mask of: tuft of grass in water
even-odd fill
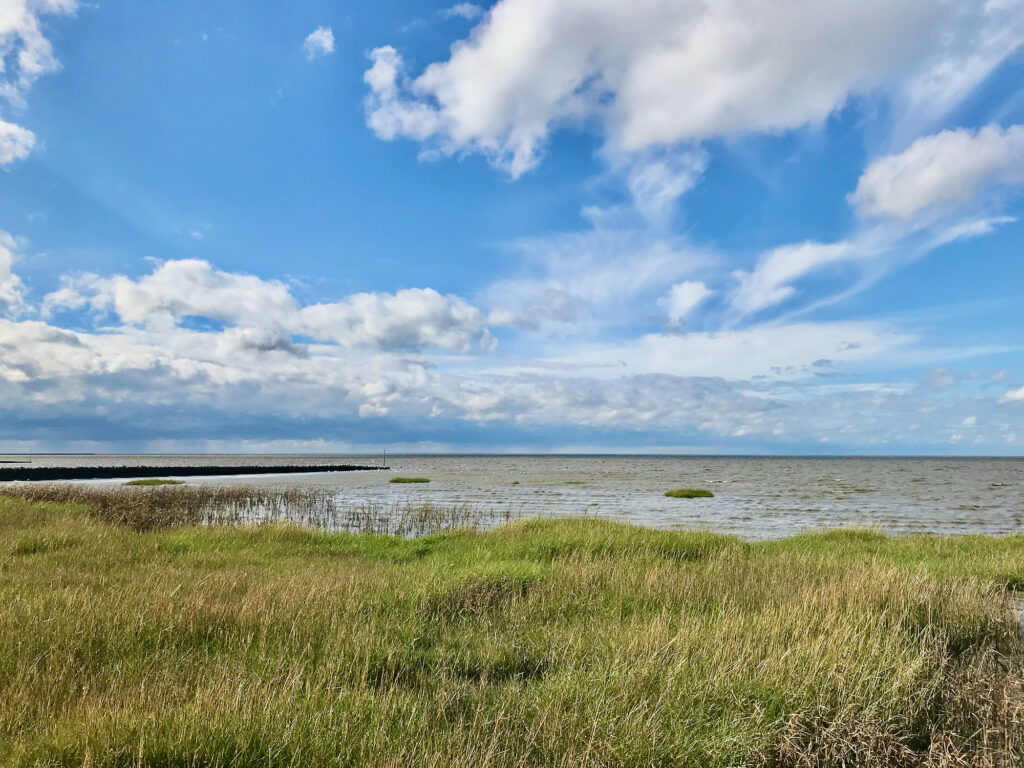
[[[428,483],[431,481],[427,478],[417,477],[409,477],[395,476],[388,481],[391,483]]]
[[[151,478],[149,479],[139,479],[126,482],[122,485],[129,486],[156,486],[179,485],[184,485],[183,481],[167,479]]]
[[[692,499],[693,498],[709,498],[713,497],[713,493],[707,489],[687,488],[675,489],[667,491],[664,495],[667,497]]]
[[[0,766],[26,766],[394,766],[666,766],[803,768],[846,765],[873,768],[1019,765],[1024,754],[1024,652],[1005,585],[1024,583],[1024,537],[888,537],[872,531],[834,531],[757,544],[705,532],[660,531],[594,519],[514,521],[491,530],[455,527],[417,538],[369,533],[329,533],[294,525],[243,526],[224,512],[227,504],[282,502],[269,491],[198,495],[190,488],[67,491],[61,486],[32,498],[0,498]],[[139,527],[118,512],[162,493],[152,509],[175,524]],[[223,513],[200,526],[180,522],[216,502]],[[294,505],[315,503],[322,496],[303,492],[290,497]]]

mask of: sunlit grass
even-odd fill
[[[198,496],[188,488],[116,489],[68,504],[0,498],[0,766],[708,766],[975,766],[1020,764],[1022,649],[1005,590],[1024,581],[1024,537],[893,538],[865,531],[836,531],[759,544],[705,532],[660,531],[597,520],[521,520],[487,531],[464,527],[420,537],[322,532],[292,525],[189,525],[198,508],[235,497]],[[159,493],[164,496],[136,517],[125,511]],[[319,496],[295,494],[292,503],[310,503]]]
[[[405,483],[428,483],[431,481],[427,478],[417,477],[407,477],[395,476],[388,481],[391,483],[396,483],[400,484]]]
[[[132,480],[124,483],[125,486],[155,486],[178,485],[184,485],[183,481],[167,479],[151,478],[147,479]]]

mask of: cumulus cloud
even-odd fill
[[[59,70],[60,65],[54,56],[51,44],[42,32],[41,17],[47,15],[73,14],[78,6],[77,0],[6,0],[0,10],[0,53],[3,65],[0,69],[0,95],[17,106],[23,106],[25,94],[39,76]]]
[[[848,198],[861,215],[890,217],[907,220],[927,209],[949,208],[972,201],[986,186],[1024,184],[1024,125],[1017,125],[1004,129],[993,124],[975,131],[960,128],[917,139],[904,152],[879,158],[871,163],[860,178],[856,189]]]
[[[217,346],[218,353],[226,357],[232,356],[239,353],[252,353],[256,355],[261,355],[269,353],[280,353],[303,356],[307,354],[307,348],[302,345],[296,344],[289,335],[272,331],[265,328],[241,327],[233,327],[225,330],[218,339]]]
[[[14,252],[16,248],[16,243],[13,237],[7,232],[0,230],[0,312],[8,315],[17,314],[24,306],[23,284],[18,276],[13,272]]]
[[[72,14],[78,7],[77,0],[6,0],[0,7],[0,97],[18,109],[25,107],[25,97],[32,85],[40,76],[59,70],[60,64],[54,56],[51,43],[42,33],[41,16],[49,15]],[[11,122],[0,119],[0,167],[28,157],[36,141],[35,135],[30,130]]]
[[[730,134],[785,130],[820,123],[854,94],[885,92],[904,105],[921,101],[924,94],[965,93],[1024,41],[1019,0],[991,3],[960,0],[938,3],[921,0],[845,0],[825,4],[811,0],[783,4],[762,0],[740,4],[669,0],[635,3],[594,0],[500,0],[465,39],[454,44],[448,60],[434,63],[414,78],[406,76],[401,56],[391,45],[375,49],[366,79],[368,124],[383,139],[405,136],[424,142],[430,153],[478,152],[515,177],[537,164],[550,131],[559,125],[596,118],[611,146],[629,152]],[[952,96],[940,100],[949,108]]]
[[[307,306],[299,311],[294,327],[301,333],[347,345],[366,345],[389,349],[415,349],[430,347],[467,353],[475,343],[486,349],[493,349],[496,343],[485,326],[486,319],[480,310],[459,297],[441,294],[434,289],[402,289],[394,294],[380,293],[362,293],[353,295],[340,302]]]
[[[899,389],[863,383],[848,389],[805,391],[752,382],[748,374],[786,365],[770,380],[790,383],[813,376],[811,360],[827,352],[841,365],[871,359],[885,349],[902,349],[901,339],[878,328],[846,324],[820,329],[808,325],[724,335],[650,336],[631,352],[632,345],[590,352],[581,363],[564,369],[447,368],[392,353],[329,346],[310,346],[305,354],[293,354],[269,336],[216,330],[107,328],[100,332],[71,332],[38,321],[0,322],[0,432],[28,419],[67,439],[75,439],[74,429],[85,421],[106,434],[122,434],[127,425],[143,423],[146,440],[176,435],[175,426],[156,416],[173,407],[183,414],[208,414],[186,424],[189,439],[238,435],[239,424],[251,418],[264,426],[258,437],[280,436],[284,430],[308,436],[308,424],[385,418],[429,432],[437,425],[460,424],[618,429],[723,437],[740,434],[786,440],[812,439],[821,433],[854,441],[882,441],[896,435],[923,412],[962,409],[965,404],[902,396]],[[884,422],[884,430],[867,423],[866,413]],[[70,425],[64,432],[51,426],[59,421]],[[613,363],[626,353],[625,367]],[[389,430],[389,440],[403,434]],[[715,369],[729,375],[703,373]],[[991,423],[1010,425],[1006,418]]]
[[[426,289],[350,296],[331,304],[303,305],[280,283],[220,271],[201,261],[160,265],[142,278],[80,276],[66,280],[52,306],[91,306],[114,315],[92,330],[71,331],[40,320],[0,319],[0,438],[22,440],[45,434],[49,445],[71,445],[84,434],[107,436],[95,448],[116,448],[123,441],[234,439],[308,438],[312,423],[319,437],[377,429],[391,441],[451,428],[458,431],[513,428],[625,430],[702,440],[742,435],[791,444],[823,435],[852,444],[895,444],[922,418],[937,424],[956,423],[966,411],[978,414],[975,439],[1011,446],[1024,431],[1019,417],[994,414],[998,398],[958,397],[860,381],[851,385],[817,385],[822,359],[832,370],[912,357],[914,337],[895,328],[859,322],[774,325],[717,333],[655,334],[590,345],[555,346],[532,357],[421,355],[418,345],[460,348],[481,328],[480,312],[464,301]],[[238,301],[242,288],[255,295],[231,312],[220,303]],[[221,324],[183,322],[195,313],[221,318]],[[921,440],[949,440],[941,429]],[[14,239],[3,235],[4,248],[11,252]],[[17,278],[4,268],[5,286]],[[18,301],[27,301],[14,281]],[[168,408],[180,416],[168,421]]]
[[[1003,397],[1003,400],[1008,402],[1015,401],[1024,401],[1024,387],[1007,391]]]
[[[44,297],[43,307],[49,316],[64,308],[88,307],[99,312],[113,312],[123,323],[155,329],[172,329],[188,318],[202,318],[248,330],[229,338],[226,343],[250,349],[285,349],[292,334],[341,345],[407,350],[434,348],[465,353],[474,345],[492,349],[495,342],[487,328],[485,315],[460,297],[441,294],[432,289],[407,289],[392,293],[357,293],[337,302],[301,306],[283,282],[223,271],[202,260],[178,260],[160,263],[151,274],[134,279],[122,275],[106,278],[88,274],[65,280],[62,287]]]
[[[443,18],[460,18],[472,21],[483,15],[483,9],[478,5],[467,2],[462,2],[441,10],[439,13]]]
[[[29,155],[35,144],[35,135],[29,130],[15,124],[0,120],[0,166],[6,165],[18,160],[23,159]]]
[[[365,100],[368,124],[381,139],[390,140],[400,136],[406,136],[425,141],[437,133],[440,125],[438,113],[431,105],[414,100],[406,99],[401,92],[402,58],[392,46],[383,46],[373,50],[370,55],[374,65],[364,73],[364,81],[371,89]]]
[[[135,280],[120,274],[108,279],[93,275],[83,275],[69,282],[62,291],[48,295],[44,301],[49,308],[76,307],[88,303],[95,311],[114,311],[124,323],[170,327],[189,316],[202,317],[226,323],[279,326],[283,319],[295,313],[299,307],[286,286],[278,281],[261,279],[255,276],[224,272],[201,260],[188,259],[165,262],[157,266],[152,273]]]
[[[308,35],[303,42],[303,50],[308,60],[312,60],[316,58],[328,55],[333,53],[335,49],[335,43],[332,28],[321,26]]]

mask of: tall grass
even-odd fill
[[[418,536],[469,527],[490,527],[513,520],[519,514],[511,507],[485,507],[466,504],[401,503],[342,503],[332,490],[306,487],[284,487],[194,485],[167,487],[118,487],[64,483],[60,484],[0,484],[0,494],[37,502],[51,502],[81,506],[100,521],[126,525],[138,531],[153,530],[175,526],[265,524],[290,523],[325,531],[405,536]]]
[[[285,504],[278,490],[251,496],[234,489],[103,489],[63,486],[0,500],[0,766],[610,766],[946,768],[1019,765],[1024,749],[1024,657],[1006,586],[1024,581],[1024,537],[894,538],[846,530],[755,544],[709,533],[658,531],[596,520],[519,520],[492,530],[461,528],[419,537],[327,533],[292,525],[186,525],[247,519],[250,511]],[[315,502],[321,492],[302,491],[287,502]]]

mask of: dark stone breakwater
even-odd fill
[[[39,481],[171,477],[280,474],[361,471],[379,471],[390,469],[385,466],[333,465],[277,465],[249,466],[125,466],[113,467],[103,466],[81,467],[34,467],[0,468],[0,482],[19,481]]]

